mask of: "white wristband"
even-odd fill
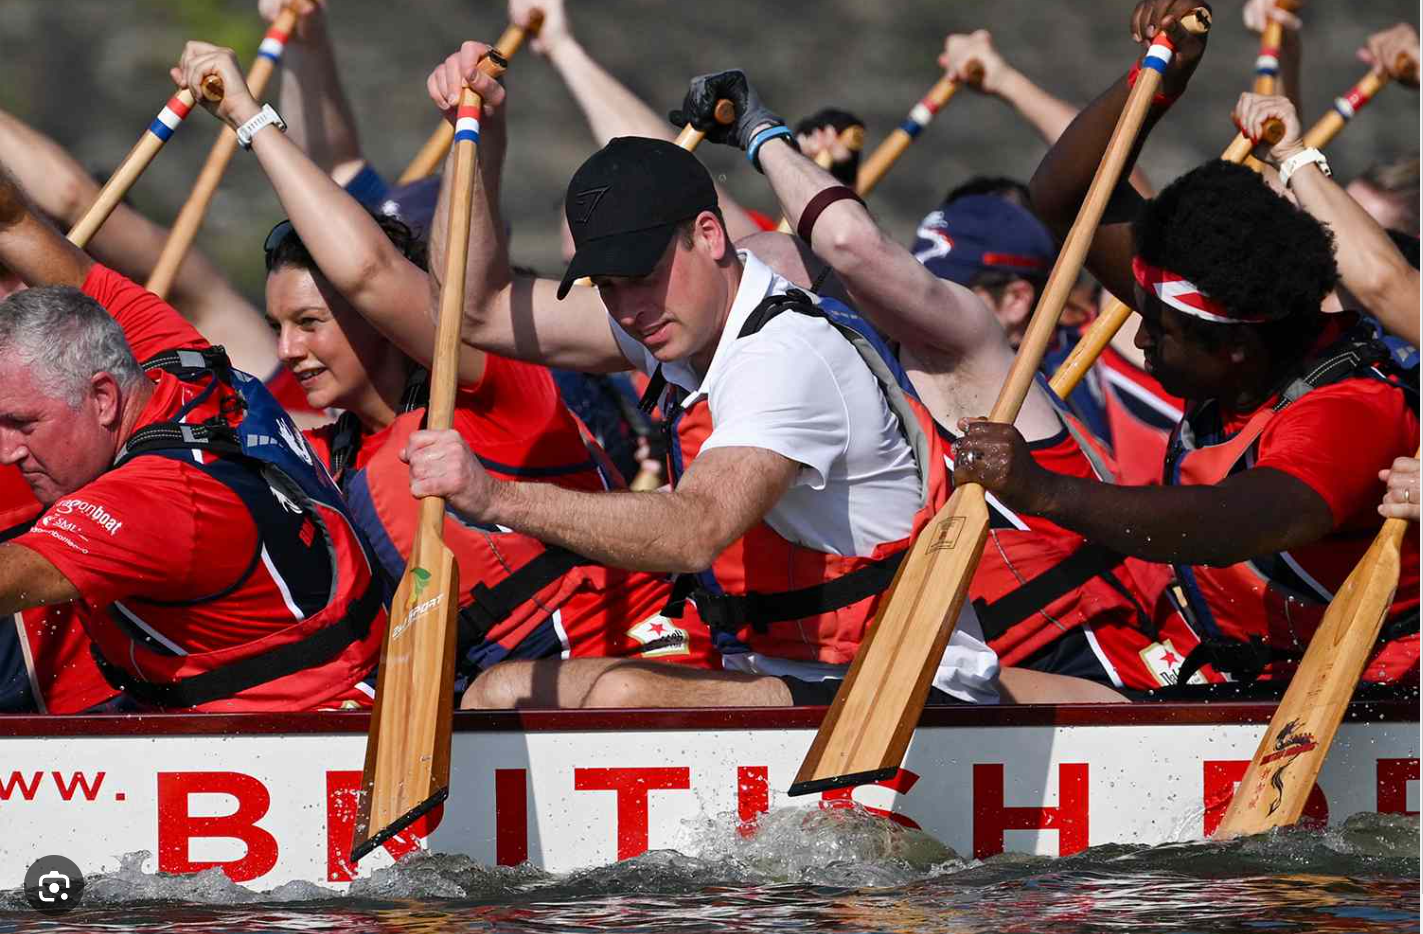
[[[236,129],[236,133],[239,144],[243,149],[250,149],[253,136],[263,128],[269,125],[275,126],[282,132],[286,132],[286,125],[278,113],[268,104],[264,104],[259,112]]]
[[[1320,171],[1326,176],[1331,176],[1332,174],[1326,159],[1322,152],[1315,148],[1308,148],[1284,160],[1280,165],[1278,171],[1280,182],[1283,187],[1288,188],[1291,176],[1300,168],[1311,163],[1318,164]]]

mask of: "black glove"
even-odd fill
[[[713,142],[745,149],[755,129],[767,124],[784,125],[784,120],[764,105],[742,70],[737,69],[697,77],[692,80],[681,109],[670,112],[669,119],[677,127],[690,125],[706,133],[706,138]],[[725,125],[717,123],[714,116],[715,104],[721,99],[730,99],[736,109],[733,123]]]

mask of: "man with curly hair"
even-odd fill
[[[1166,683],[1187,679],[1202,661],[1210,681],[1233,667],[1237,675],[1279,675],[1308,642],[1332,597],[1367,548],[1382,521],[1375,508],[1384,492],[1378,470],[1418,447],[1417,386],[1394,369],[1386,351],[1354,314],[1324,315],[1320,305],[1338,281],[1331,235],[1320,223],[1275,194],[1250,169],[1214,161],[1185,174],[1148,202],[1121,184],[1092,245],[1088,265],[1101,282],[1143,316],[1137,344],[1145,353],[1147,370],[1169,391],[1192,401],[1167,450],[1163,486],[1124,487],[1050,473],[1039,466],[1013,427],[974,421],[957,449],[955,482],[980,482],[1012,506],[1043,516],[1126,555],[1172,566],[1175,586],[1163,588],[1158,622],[1178,610],[1187,623],[1164,648],[1178,662]],[[1060,236],[1073,221],[1129,92],[1128,75],[1090,105],[1051,149],[1032,181],[1033,204]],[[1366,681],[1417,680],[1418,554],[1416,537],[1405,545],[1398,593]],[[1205,48],[1206,38],[1182,35],[1147,125],[1147,130],[1182,91]],[[1145,41],[1193,8],[1194,0],[1148,0],[1135,8],[1133,34]],[[1183,668],[1178,659],[1197,641],[1204,645]]]

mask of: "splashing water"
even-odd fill
[[[1227,842],[1197,841],[1148,846],[1112,844],[1060,858],[1007,853],[984,860],[964,860],[931,836],[857,807],[829,810],[786,808],[764,813],[751,833],[737,832],[735,820],[702,820],[687,828],[687,853],[662,849],[607,867],[558,876],[529,867],[490,867],[456,855],[417,854],[353,883],[345,894],[303,881],[260,892],[232,883],[218,869],[183,877],[143,872],[147,853],[131,854],[115,873],[90,878],[80,910],[53,920],[32,913],[17,891],[0,897],[0,926],[14,931],[317,932],[531,931],[826,931],[1098,932],[1350,931],[1371,933],[1419,930],[1419,818],[1362,813],[1328,828],[1295,828]]]

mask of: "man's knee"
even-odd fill
[[[635,668],[613,667],[599,674],[590,686],[581,705],[586,708],[623,708],[661,706],[680,706],[675,700],[669,700],[660,686],[661,679],[657,675]]]
[[[460,704],[461,709],[512,709],[528,696],[529,673],[530,663],[522,661],[508,661],[494,665],[480,673],[465,691]]]

